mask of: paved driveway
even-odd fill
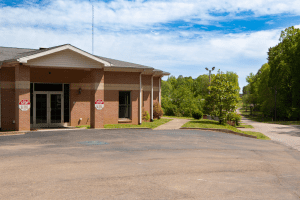
[[[224,133],[193,130],[167,130],[163,131],[143,130],[82,130],[78,131],[33,132],[18,136],[0,136],[0,199],[281,199],[300,199],[300,155],[298,151],[277,143],[238,136]],[[100,141],[99,145],[93,145],[96,141]]]
[[[270,138],[271,140],[279,142],[283,144],[291,147],[299,151],[300,151],[300,125],[288,125],[272,124],[257,122],[248,119],[244,117],[243,116],[241,122],[246,124],[251,125],[255,128],[253,129],[239,129],[242,130],[249,131],[260,132],[264,134]],[[240,113],[238,109],[237,111],[239,113]]]

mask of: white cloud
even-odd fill
[[[287,1],[277,0],[235,0],[223,1],[219,0],[201,1],[135,1],[115,0],[106,3],[102,1],[98,2],[94,2],[95,12],[95,23],[101,27],[116,29],[120,28],[125,29],[141,28],[164,23],[169,23],[175,21],[183,21],[206,25],[210,24],[214,24],[219,21],[230,20],[237,18],[243,18],[243,15],[238,14],[245,12],[254,13],[255,16],[259,16],[286,13],[299,15],[300,11],[300,4],[298,0],[291,0]],[[42,26],[65,27],[73,27],[75,23],[79,28],[85,28],[86,25],[91,23],[91,4],[87,1],[66,1],[60,0],[48,1],[40,6],[34,4],[35,0],[31,0],[26,5],[17,7],[4,7],[0,8],[0,23],[3,24],[29,26],[33,26],[38,24]],[[219,16],[211,15],[210,12],[229,13],[225,16]]]
[[[201,74],[207,73],[204,68],[213,66],[224,71],[233,71],[238,73],[241,86],[245,85],[245,77],[251,72],[255,72],[266,62],[268,48],[277,44],[281,30],[267,30],[263,31],[225,34],[214,31],[207,31],[204,26],[201,31],[188,31],[183,27],[177,28],[161,25],[180,20],[188,22],[186,28],[193,23],[204,24],[217,24],[219,20],[231,20],[237,17],[238,13],[250,11],[257,16],[282,13],[299,14],[300,8],[298,1],[291,1],[249,0],[242,1],[234,0],[224,2],[215,0],[207,1],[131,1],[117,0],[106,3],[102,2],[95,2],[95,54],[106,57],[147,65],[167,71],[176,76],[180,75],[196,77]],[[0,8],[0,45],[5,46],[29,48],[49,47],[69,43],[91,53],[91,6],[89,2],[56,0],[44,2],[42,6],[34,5],[35,0],[31,0],[26,6]],[[228,12],[228,16],[215,16],[208,14],[212,12]]]

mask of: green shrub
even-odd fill
[[[237,114],[238,113],[233,113],[233,121],[235,121],[237,126],[240,125],[240,122],[242,118],[241,115]]]
[[[160,119],[161,117],[162,115],[163,117],[163,111],[159,103],[157,102],[155,102],[153,106],[153,118],[157,118]]]
[[[201,119],[203,117],[203,113],[199,110],[197,109],[192,112],[192,117],[195,119]]]
[[[150,114],[146,111],[145,111],[143,107],[142,112],[142,117],[143,121],[148,121],[150,118]]]
[[[228,113],[226,117],[227,121],[235,121],[234,113],[230,112],[231,113]]]
[[[232,113],[228,113],[226,116],[226,120],[229,121],[235,121],[235,124],[238,126],[240,123],[242,117],[238,114],[235,112],[230,112]]]

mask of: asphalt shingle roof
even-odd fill
[[[56,46],[48,48],[42,49],[32,49],[22,48],[4,47],[0,47],[0,63],[4,61],[16,60],[16,59],[32,55],[53,49],[62,46],[67,45],[69,44],[63,44],[65,45]],[[112,64],[112,66],[117,67],[124,67],[135,68],[148,69],[152,69],[155,71],[159,72],[163,72],[163,71],[155,69],[151,67],[133,63],[127,62],[109,58],[101,57],[102,56],[93,55],[103,60]]]
[[[0,47],[0,62],[2,61],[14,59],[22,55],[22,54],[31,52],[36,51],[36,49],[32,49],[18,48],[4,47]]]
[[[154,68],[138,64],[122,61],[109,58],[102,57],[100,56],[95,56],[97,57],[112,64],[112,66],[119,67],[126,67],[141,68],[145,68],[154,69]]]

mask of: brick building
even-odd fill
[[[161,101],[161,91],[160,87],[161,77],[170,74],[160,70],[137,64],[96,56],[88,53],[71,45],[68,44],[49,48],[31,49],[0,47],[0,81],[1,87],[0,94],[1,130],[31,130],[29,128],[67,126],[91,125],[91,128],[100,128],[107,124],[127,123],[138,124],[142,123],[142,109],[148,111],[153,121],[153,103]],[[96,101],[105,103],[95,105]],[[30,109],[28,104],[30,101]],[[103,109],[100,105],[104,105]]]

